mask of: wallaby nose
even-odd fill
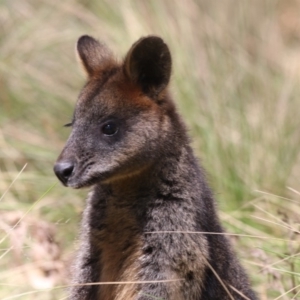
[[[56,175],[59,179],[64,185],[67,185],[68,180],[70,177],[72,173],[74,168],[74,164],[71,162],[57,162],[54,167],[54,171]]]

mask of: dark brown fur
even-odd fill
[[[185,127],[177,113],[167,89],[171,72],[171,57],[168,47],[160,38],[152,36],[141,39],[134,44],[121,64],[115,61],[110,51],[102,44],[87,35],[79,39],[77,47],[79,56],[88,75],[88,81],[78,99],[72,123],[72,132],[54,168],[57,175],[64,185],[76,188],[92,186],[82,221],[81,243],[76,262],[72,271],[74,287],[70,288],[69,299],[76,300],[98,299],[105,300],[150,300],[154,297],[167,300],[198,300],[257,299],[249,285],[247,276],[234,254],[217,217],[213,196],[206,182],[204,172],[199,166],[190,147]],[[115,282],[117,284],[83,285],[96,282]],[[221,233],[213,236],[208,232]],[[124,285],[117,282],[129,282]],[[198,231],[206,234],[193,233]]]

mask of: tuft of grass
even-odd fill
[[[131,44],[141,36],[155,34],[163,37],[171,49],[173,60],[173,76],[170,88],[180,111],[188,125],[195,149],[207,171],[221,209],[221,217],[229,232],[237,234],[232,239],[244,264],[247,268],[261,299],[298,299],[300,294],[299,281],[299,163],[300,121],[299,114],[300,36],[298,30],[299,1],[268,0],[251,2],[244,0],[207,1],[203,0],[167,1],[151,0],[147,1],[25,0],[1,0],[0,5],[0,54],[0,199],[0,298],[33,299],[58,299],[64,295],[63,291],[54,287],[63,285],[74,248],[74,243],[86,192],[72,191],[57,185],[38,202],[42,194],[57,181],[52,171],[52,166],[70,132],[63,125],[71,120],[75,101],[84,79],[75,61],[74,45],[81,34],[93,35],[109,45],[121,59]],[[40,235],[52,237],[46,244]],[[30,293],[45,288],[44,292]],[[36,229],[42,228],[44,235]],[[26,168],[18,175],[26,163]],[[238,236],[246,234],[253,237]]]

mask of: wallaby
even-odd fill
[[[168,89],[171,72],[171,55],[168,47],[160,37],[152,36],[142,38],[132,45],[123,62],[117,62],[108,47],[89,36],[82,36],[77,42],[77,51],[88,77],[88,81],[79,95],[72,122],[66,126],[72,126],[72,132],[54,167],[55,173],[65,186],[75,188],[92,187],[83,216],[81,231],[81,245],[72,271],[73,283],[69,291],[69,300],[149,300],[153,299],[168,300],[200,300],[257,299],[249,284],[248,278],[236,257],[218,219],[213,195],[205,179],[205,175],[191,149],[185,126],[177,113]]]

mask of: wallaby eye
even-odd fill
[[[102,127],[102,132],[104,135],[111,136],[117,133],[118,132],[118,128],[117,124],[113,122],[111,122],[104,124]]]

